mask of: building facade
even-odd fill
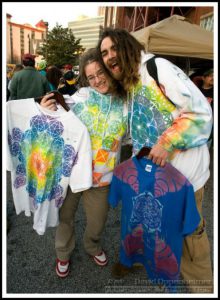
[[[81,39],[80,43],[85,49],[86,50],[90,48],[96,47],[99,38],[100,32],[100,31],[103,27],[104,23],[104,16],[103,15],[92,18],[85,16],[80,16],[78,20],[70,22],[68,22],[68,28],[71,29],[74,35],[77,39]]]
[[[118,7],[105,7],[105,14],[104,27],[125,28],[130,32],[132,31],[136,31],[176,14],[183,16],[189,19],[193,23],[199,25],[204,28],[210,31],[213,31],[213,21],[214,19],[213,6],[201,7],[181,7],[177,6],[161,7]]]
[[[48,28],[47,23],[42,20],[37,23],[34,28],[31,24],[18,24],[11,21],[12,16],[9,14],[7,14],[7,24],[6,28],[7,32],[6,37],[7,38],[6,45],[7,64],[14,64],[21,63],[22,58],[23,54],[28,53],[32,53],[30,54],[36,55],[36,62],[40,61],[42,57],[37,54],[38,48],[43,42],[46,38]]]

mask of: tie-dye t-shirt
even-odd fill
[[[7,124],[8,130],[7,159],[7,170],[11,171],[12,189],[15,207],[17,215],[24,210],[26,216],[30,216],[33,212],[33,228],[40,234],[44,234],[47,227],[57,226],[59,221],[58,212],[65,198],[68,186],[68,184],[73,192],[78,192],[90,188],[92,184],[92,157],[90,137],[87,129],[72,111],[67,112],[61,109],[55,112],[44,109],[32,99],[24,99],[26,100],[13,101],[7,102]]]
[[[112,207],[116,207],[122,200],[121,217],[121,233],[120,262],[125,266],[130,267],[135,263],[140,263],[145,266],[149,279],[152,283],[165,285],[169,292],[176,291],[176,284],[179,278],[180,263],[182,252],[183,238],[194,231],[199,224],[200,218],[196,205],[193,187],[185,177],[168,162],[164,168],[159,167],[150,160],[143,158],[138,160],[136,156],[122,163],[115,168],[109,194],[109,203]]]
[[[122,138],[126,132],[127,124],[127,107],[122,99],[108,95],[103,95],[89,87],[87,88],[82,88],[72,96],[72,98],[76,104],[72,106],[72,110],[87,127],[90,135],[93,154],[93,186],[96,187],[105,186],[110,184],[115,166],[118,164]]]

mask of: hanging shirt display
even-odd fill
[[[32,99],[26,99],[24,100],[7,102],[7,132],[8,136],[7,153],[7,170],[11,171],[13,199],[17,215],[24,210],[26,216],[30,216],[33,212],[33,228],[40,234],[44,234],[47,227],[58,226],[59,218],[58,212],[65,198],[68,186],[69,185],[73,193],[79,192],[86,189],[90,188],[92,184],[92,155],[90,139],[87,129],[84,125],[75,115],[71,110],[67,112],[61,107],[56,111],[51,111],[42,107]]]
[[[120,263],[131,268],[133,264],[138,262],[145,266],[149,278],[154,283],[159,284],[163,284],[168,288],[169,292],[175,291],[175,287],[178,282],[183,239],[186,235],[191,234],[199,224],[200,218],[196,205],[193,187],[185,177],[176,169],[172,165],[168,163],[162,168],[153,163],[152,161],[146,158],[137,159],[136,155],[134,157],[117,166],[114,173],[109,196],[109,203],[112,207],[116,207],[121,199],[122,203],[121,218],[121,234]]]

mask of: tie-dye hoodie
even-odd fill
[[[119,160],[119,156],[121,147],[121,142],[122,138],[126,132],[127,126],[127,106],[121,99],[108,95],[101,94],[89,87],[82,88],[71,97],[75,104],[71,108],[78,117],[86,126],[89,132],[91,140],[93,155],[93,186],[95,187],[109,185],[111,182],[113,171]]]
[[[162,58],[156,58],[155,62],[157,67],[159,83],[164,92],[163,94],[155,81],[149,74],[147,70],[146,61],[154,55],[142,52],[141,63],[140,68],[141,80],[131,91],[130,128],[134,152],[135,154],[144,146],[152,147],[154,144],[158,143],[165,149],[171,152],[170,158],[170,162],[190,180],[194,186],[195,190],[202,186],[209,177],[209,154],[206,143],[209,137],[212,126],[212,112],[209,104],[201,92],[185,74],[182,70],[167,60]],[[186,171],[188,167],[193,168],[193,172]]]

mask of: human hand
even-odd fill
[[[162,167],[164,167],[166,163],[166,161],[170,153],[161,146],[159,144],[155,144],[152,148],[148,156],[148,159],[152,160],[153,162]]]
[[[40,103],[41,106],[46,108],[50,110],[56,111],[57,110],[56,99],[50,98],[55,95],[54,94],[54,93],[50,93],[50,94],[45,95],[42,99]]]
[[[209,97],[207,97],[207,99],[209,103],[210,105],[213,100],[213,98]]]

